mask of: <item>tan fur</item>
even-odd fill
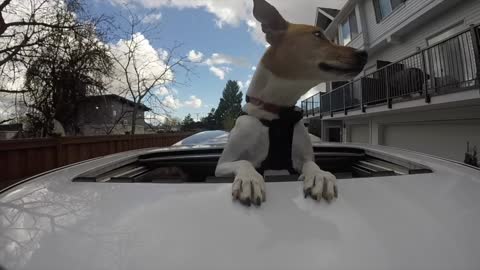
[[[313,26],[289,23],[288,30],[277,34],[273,40],[271,45],[261,60],[262,64],[278,77],[297,80],[308,80],[314,78],[318,78],[321,71],[318,67],[318,63],[325,63],[347,68],[352,65],[356,65],[358,60],[355,54],[355,49],[349,47],[339,46],[334,44],[325,38],[318,38],[313,33],[322,30]]]

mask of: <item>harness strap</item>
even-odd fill
[[[292,174],[297,173],[293,167],[292,156],[293,137],[295,125],[303,118],[303,112],[298,108],[293,107],[288,109],[282,110],[279,114],[279,119],[269,121],[267,120],[261,120],[263,125],[269,128],[269,148],[267,157],[261,165],[260,172],[262,173],[266,170],[288,170]]]
[[[269,127],[269,148],[267,157],[258,169],[259,173],[263,174],[265,170],[288,170],[292,174],[298,173],[293,169],[292,155],[293,137],[295,125],[303,118],[303,111],[299,108],[294,106],[290,107],[284,107],[274,104],[265,102],[260,99],[246,95],[246,102],[261,107],[266,111],[278,115],[280,119],[270,120],[260,120],[264,126]]]

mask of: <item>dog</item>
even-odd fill
[[[264,178],[261,174],[263,170],[279,170],[284,169],[301,174],[299,180],[303,182],[304,195],[318,201],[323,199],[331,203],[337,196],[336,177],[331,173],[321,170],[315,162],[312,143],[302,120],[304,114],[295,107],[302,95],[322,82],[348,80],[353,78],[363,70],[368,58],[367,52],[343,46],[338,46],[329,41],[320,28],[312,26],[287,22],[273,5],[264,0],[254,0],[253,16],[261,23],[262,29],[270,46],[266,51],[258,65],[247,92],[247,104],[243,107],[244,115],[238,118],[216,167],[215,173],[217,177],[234,177],[232,188],[232,197],[248,207],[252,204],[259,206],[266,200],[266,191]]]

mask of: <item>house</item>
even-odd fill
[[[23,130],[23,125],[21,124],[4,124],[0,125],[0,140],[5,140],[14,139],[17,135],[17,134]]]
[[[130,100],[117,95],[109,94],[111,95],[90,96],[85,99],[81,104],[79,104],[77,116],[76,116],[79,134],[84,136],[101,135],[111,135],[130,134],[132,127],[132,121],[135,104],[134,102]],[[144,134],[146,125],[145,120],[145,112],[152,110],[146,106],[141,104],[138,109],[136,123],[136,134]]]
[[[333,17],[317,10],[317,14],[326,17],[319,20],[322,27],[326,25],[325,33],[333,42],[369,51],[369,61],[363,73],[352,81],[330,83],[323,85],[327,92],[314,95],[302,101],[306,120],[311,124],[321,122],[321,134],[324,141],[377,144],[409,149],[463,162],[468,143],[472,146],[480,146],[480,1],[476,0],[349,0],[330,23],[325,18]]]

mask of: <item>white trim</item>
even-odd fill
[[[333,21],[335,18],[336,17],[334,17],[322,10],[323,9],[319,7],[317,10],[329,19]],[[318,22],[318,17],[317,20]]]

